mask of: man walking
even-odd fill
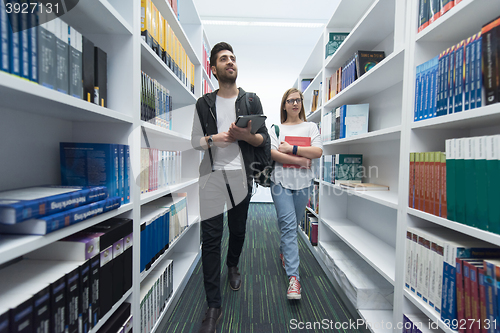
[[[211,71],[219,83],[219,89],[198,99],[194,117],[191,142],[194,148],[205,152],[200,168],[199,190],[202,238],[202,262],[206,297],[208,308],[199,332],[204,333],[215,332],[216,325],[222,314],[220,283],[221,259],[221,242],[223,231],[223,219],[225,205],[227,210],[229,233],[229,240],[227,256],[228,276],[230,288],[236,291],[240,289],[242,280],[237,266],[244,242],[247,216],[252,190],[252,179],[253,171],[251,166],[254,161],[254,149],[263,149],[269,133],[263,124],[255,134],[251,133],[251,121],[244,129],[235,125],[237,116],[249,114],[246,92],[236,85],[238,70],[232,47],[227,43],[221,42],[212,47],[210,59]],[[255,95],[252,101],[252,114],[263,114],[259,98]]]

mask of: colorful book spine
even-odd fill
[[[463,107],[464,111],[466,111],[470,109],[470,66],[471,59],[470,61],[471,53],[471,45],[472,37],[468,37],[465,43],[465,49],[464,68],[463,70],[464,80],[463,95],[464,93],[463,102]]]
[[[481,30],[481,33],[483,41],[482,46],[483,68],[483,75],[485,94],[485,104],[488,105],[498,102],[497,83],[497,74],[498,69],[497,66],[497,27],[500,23],[500,18],[497,18],[492,21],[484,25]]]
[[[456,221],[456,184],[455,186],[456,172],[455,168],[456,160],[456,139],[449,139],[445,141],[446,153],[446,177],[447,211],[447,219],[452,221]]]
[[[476,227],[483,230],[487,230],[488,224],[488,179],[486,154],[487,140],[486,136],[474,138],[475,148],[475,162],[474,160],[476,183],[476,197],[475,199],[477,207],[477,217],[476,221],[477,223]]]
[[[499,190],[500,182],[500,146],[500,135],[495,135],[493,136],[488,136],[486,143],[486,167],[488,178],[487,200],[488,204],[488,231],[495,233],[500,234],[500,204],[499,206],[500,198]]]
[[[12,225],[6,225],[0,224],[0,233],[34,235],[44,235],[77,223],[120,207],[121,201],[121,197],[109,197],[109,198],[65,211],[51,215],[35,219],[31,219]]]
[[[465,197],[465,184],[464,180],[466,175],[465,170],[465,148],[466,138],[460,138],[456,140],[456,149],[455,172],[455,193],[456,207],[455,206],[456,213],[456,221],[464,224],[466,223],[465,206],[466,202]]]
[[[470,226],[474,227],[478,226],[479,222],[477,218],[477,177],[475,163],[476,153],[475,155],[475,150],[477,138],[463,138],[464,148],[464,161],[465,179],[464,183],[465,207],[465,223]]]
[[[464,76],[463,72],[464,66],[464,46],[465,42],[461,41],[460,43],[456,45],[455,58],[455,80],[454,84],[455,88],[454,101],[454,113],[461,112],[463,109],[463,92]]]
[[[469,108],[473,110],[476,106],[476,88],[475,90],[476,82],[476,57],[477,51],[476,53],[477,41],[477,34],[474,34],[471,38],[469,46],[470,46],[470,58],[468,67],[469,69]]]
[[[416,153],[410,153],[410,161],[409,166],[410,170],[408,171],[410,172],[409,177],[409,207],[414,209],[415,205],[415,157]]]
[[[475,92],[476,98],[475,107],[477,108],[481,107],[483,103],[482,98],[483,83],[482,76],[482,53],[483,37],[480,31],[477,36],[476,45],[476,60],[475,58],[476,66],[476,71],[475,69],[476,77],[475,81],[476,83],[476,94]]]

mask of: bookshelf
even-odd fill
[[[333,15],[294,84],[300,89],[301,78],[309,77],[324,83],[357,50],[384,50],[385,59],[331,99],[326,98],[317,112],[309,114],[310,103],[305,104],[308,121],[320,122],[323,115],[344,104],[370,103],[369,132],[363,135],[323,143],[325,155],[340,153],[363,154],[363,166],[377,166],[378,173],[370,175],[362,181],[389,185],[389,191],[358,192],[347,191],[338,186],[320,180],[319,227],[319,245],[314,254],[330,278],[335,279],[330,261],[338,253],[337,244],[344,244],[394,287],[393,310],[359,310],[348,300],[348,306],[361,317],[373,323],[390,322],[394,325],[403,321],[403,313],[424,315],[437,324],[440,330],[449,333],[454,332],[423,302],[404,288],[406,227],[443,227],[500,247],[500,236],[439,217],[408,207],[409,179],[409,153],[417,151],[444,151],[445,139],[499,134],[500,103],[445,116],[414,122],[413,117],[416,67],[434,57],[444,50],[479,31],[483,25],[500,15],[500,5],[483,0],[463,0],[421,32],[417,34],[418,1],[373,0],[355,1],[342,0]],[[325,59],[325,48],[329,32],[351,32],[334,54]],[[382,332],[387,328],[371,326],[371,332]],[[311,88],[304,92],[306,101],[311,99]],[[323,84],[323,97],[327,96],[326,85]]]
[[[154,4],[169,23],[193,64],[195,68],[194,94],[162,61],[141,38],[140,25],[141,2],[131,0],[89,0],[79,2],[75,8],[61,17],[67,23],[107,53],[108,107],[102,107],[25,80],[5,72],[0,72],[0,137],[3,143],[0,184],[0,191],[47,184],[60,184],[59,142],[119,143],[129,145],[131,154],[131,202],[117,209],[43,236],[0,236],[0,269],[28,253],[113,217],[125,217],[134,219],[133,276],[133,286],[90,332],[96,332],[123,302],[130,302],[134,321],[134,331],[140,331],[140,297],[141,283],[153,270],[139,272],[141,206],[154,201],[170,193],[187,193],[188,220],[190,224],[155,263],[155,267],[161,267],[167,259],[174,259],[174,291],[152,332],[167,318],[175,305],[200,257],[200,224],[198,194],[198,167],[200,160],[200,153],[192,149],[190,142],[191,122],[193,118],[196,99],[202,94],[201,82],[203,77],[214,91],[215,81],[207,75],[202,63],[203,43],[210,45],[197,12],[193,0],[179,1],[180,22],[166,0],[153,0]],[[140,150],[148,146],[156,149],[182,151],[182,165],[181,180],[174,185],[144,194],[140,194]],[[173,129],[165,129],[141,120],[141,69],[169,90],[173,100]]]

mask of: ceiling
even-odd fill
[[[207,37],[211,46],[221,41],[226,41],[232,45],[237,59],[239,74],[237,84],[246,90],[256,92],[262,100],[264,112],[270,119],[266,125],[279,121],[279,106],[283,92],[293,85],[305,63],[319,39],[325,25],[332,16],[340,0],[193,0],[202,21],[209,20],[260,22],[323,23],[322,27],[312,28],[255,26],[219,25],[204,25]]]

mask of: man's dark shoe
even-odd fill
[[[221,318],[222,312],[221,308],[208,308],[204,320],[203,320],[200,328],[199,333],[216,333],[216,327],[219,320]]]
[[[241,285],[241,276],[238,270],[238,267],[236,266],[234,267],[229,267],[228,270],[228,277],[230,286],[232,290],[236,291],[240,289]]]

